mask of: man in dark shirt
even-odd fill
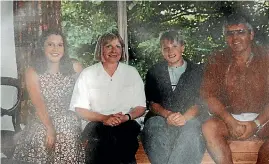
[[[207,145],[208,150],[217,164],[233,164],[231,151],[226,139],[233,139],[244,140],[256,135],[266,139],[259,151],[258,164],[264,164],[269,163],[269,143],[267,139],[269,135],[269,127],[267,123],[269,119],[269,87],[268,83],[269,71],[269,56],[263,48],[257,46],[253,43],[254,33],[252,26],[247,22],[245,18],[239,15],[230,15],[224,25],[224,33],[228,48],[211,55],[205,68],[201,89],[201,94],[208,106],[212,117],[204,123],[202,129]]]
[[[146,116],[146,122],[141,136],[144,149],[152,164],[200,164],[205,148],[204,142],[201,133],[201,123],[197,117],[199,111],[196,102],[199,97],[199,91],[201,79],[201,70],[199,66],[183,58],[182,55],[184,51],[184,41],[181,35],[176,31],[165,31],[160,37],[160,43],[163,56],[165,60],[153,66],[148,72],[146,76],[146,81],[145,90],[148,106],[150,110]]]

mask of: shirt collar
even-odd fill
[[[175,67],[171,66],[171,68],[168,64],[168,69],[182,69],[186,70],[187,64],[187,63],[183,58],[183,64],[180,66]]]

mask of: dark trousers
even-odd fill
[[[88,123],[83,132],[83,138],[88,141],[87,147],[85,148],[86,154],[86,164],[118,164],[135,163],[135,155],[138,148],[138,141],[137,137],[140,132],[140,126],[135,120],[131,120],[114,127],[108,126],[103,125],[103,123],[97,122],[92,122]]]

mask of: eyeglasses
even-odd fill
[[[226,36],[232,36],[237,35],[242,36],[248,33],[250,33],[250,30],[244,29],[239,29],[241,30],[236,30],[226,31]]]

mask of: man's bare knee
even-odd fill
[[[203,134],[211,134],[217,131],[218,127],[218,122],[214,119],[210,119],[206,121],[202,126],[202,130]]]

